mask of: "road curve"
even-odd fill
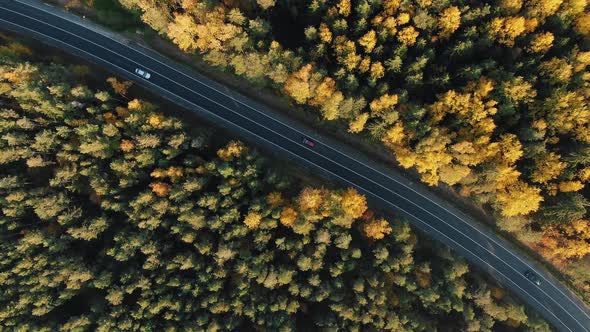
[[[122,38],[91,23],[35,0],[0,0],[0,27],[30,36],[103,66],[155,92],[196,113],[239,133],[245,138],[267,147],[290,159],[303,164],[362,192],[377,206],[394,211],[407,219],[416,227],[444,243],[488,273],[537,311],[558,330],[574,332],[590,332],[590,309],[570,291],[540,267],[520,254],[515,247],[492,233],[471,217],[466,215],[432,193],[422,185],[413,183],[391,169],[372,161],[362,153],[330,138],[319,136],[307,127],[268,110],[263,106],[150,50],[126,41]],[[538,287],[522,274],[527,270],[533,270],[542,281]],[[148,81],[133,73],[136,68],[142,68],[152,74]],[[304,136],[318,143],[312,149],[301,143]]]

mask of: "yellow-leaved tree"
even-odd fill
[[[298,214],[296,210],[294,208],[290,207],[286,207],[282,209],[280,217],[280,223],[285,226],[287,227],[291,227],[295,222],[297,218]]]
[[[583,35],[588,36],[590,35],[590,13],[583,13],[577,17],[575,21],[575,25],[574,25],[576,32],[577,32]]]
[[[338,13],[343,16],[347,17],[350,15],[351,11],[351,1],[349,0],[342,0],[338,3],[337,7],[338,9]]]
[[[257,228],[260,224],[262,217],[258,212],[249,212],[244,219],[244,223],[248,228],[252,229]]]
[[[361,194],[354,188],[348,188],[342,196],[341,205],[344,212],[353,218],[360,218],[367,209],[367,202],[365,196]]]
[[[540,203],[544,200],[540,193],[542,191],[538,188],[531,186],[524,182],[519,181],[514,184],[498,192],[496,197],[498,206],[501,214],[508,217],[520,215],[525,215],[538,210]]]
[[[170,185],[167,184],[162,182],[154,182],[150,184],[150,187],[155,194],[159,197],[163,197],[167,196],[170,190]]]
[[[169,23],[167,28],[168,32],[168,36],[183,50],[188,51],[194,51],[197,47],[197,43],[196,39],[197,35],[197,26],[192,16],[188,14],[176,14],[173,21]]]
[[[450,37],[460,26],[461,20],[461,13],[458,7],[452,6],[447,8],[441,13],[439,17],[438,24],[440,31],[440,36],[444,38]]]
[[[242,142],[238,141],[233,141],[229,143],[225,146],[226,147],[221,148],[217,151],[217,155],[222,159],[228,161],[240,156],[245,152],[247,148],[246,147]]]
[[[398,40],[403,44],[407,46],[413,46],[416,42],[417,37],[419,36],[419,32],[413,27],[411,25],[400,30],[397,35]]]
[[[289,76],[286,81],[284,85],[284,89],[287,94],[295,100],[298,104],[303,104],[310,98],[312,94],[310,82],[311,77],[313,68],[311,64],[306,64],[296,71]]]
[[[317,212],[322,204],[324,199],[324,190],[315,188],[305,187],[301,192],[298,199],[298,202],[301,210],[306,211]]]
[[[530,52],[543,53],[547,52],[551,48],[553,44],[554,39],[554,35],[550,32],[540,33],[535,35],[531,41],[529,47],[527,48]]]
[[[541,155],[535,159],[535,169],[531,176],[533,182],[545,184],[545,183],[558,177],[566,167],[568,165],[566,163],[561,161],[559,155],[553,152],[549,152]]]
[[[558,225],[552,225],[546,228],[540,243],[549,256],[560,261],[565,261],[583,257],[590,254],[590,245],[587,244],[590,242],[590,221],[586,220],[574,220],[570,224]]]
[[[489,25],[489,30],[496,38],[499,43],[504,44],[508,46],[514,46],[514,39],[524,34],[526,29],[525,24],[526,22],[524,17],[516,16],[510,17],[497,17],[493,19]]]
[[[362,46],[364,47],[366,53],[371,53],[371,52],[374,48],[377,42],[376,33],[374,30],[370,30],[364,35],[359,39],[358,43]]]
[[[309,100],[308,104],[314,106],[320,106],[326,102],[336,91],[336,82],[332,78],[328,77],[324,77],[323,79],[317,86],[314,90],[314,94],[313,98]]]
[[[125,95],[126,95],[128,90],[132,85],[133,83],[129,81],[120,81],[115,77],[108,77],[106,81],[110,84],[113,89],[114,92],[118,94]]]
[[[325,43],[330,43],[332,40],[332,33],[328,25],[322,22],[320,25],[319,30],[319,36],[321,41]]]
[[[384,219],[374,219],[376,220],[371,220],[362,224],[362,230],[366,237],[376,240],[383,239],[386,235],[391,233],[392,229],[390,226],[388,221]]]
[[[549,16],[554,14],[559,8],[564,1],[562,0],[537,0],[535,1],[527,1],[527,10],[530,17],[538,18],[542,20]]]
[[[394,105],[395,106],[398,102],[398,96],[396,95],[395,95],[386,94],[382,95],[378,98],[373,100],[369,105],[371,110],[373,114],[374,115],[378,114],[387,110],[392,110]]]
[[[356,117],[356,118],[351,121],[350,121],[349,125],[348,132],[353,133],[358,133],[364,130],[365,125],[367,121],[369,118],[369,113],[365,112],[360,114]]]
[[[256,0],[257,4],[264,10],[266,10],[274,6],[276,1],[277,0]]]
[[[524,3],[523,0],[500,0],[499,3],[500,7],[510,14],[514,14],[520,11]]]

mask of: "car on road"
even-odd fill
[[[139,68],[136,68],[135,71],[135,73],[141,76],[146,79],[149,79],[151,76],[152,75],[148,72]]]
[[[537,275],[532,271],[531,270],[527,270],[524,272],[524,276],[532,282],[538,286],[542,285],[541,284],[541,282]]]
[[[316,143],[313,141],[309,139],[304,137],[302,140],[302,143],[308,146],[313,148],[314,146],[315,148]]]

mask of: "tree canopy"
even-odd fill
[[[451,330],[490,331],[507,327],[547,331],[549,326],[469,268],[465,261],[444,248],[424,243],[405,221],[395,217],[389,221],[370,210],[364,197],[355,190],[306,186],[279,171],[255,149],[239,141],[228,141],[218,130],[199,125],[187,129],[185,124],[144,99],[137,99],[128,84],[111,78],[102,83],[87,83],[75,73],[89,72],[48,58],[34,59],[26,47],[3,40],[0,46],[0,237],[0,325],[9,330],[62,331],[99,331],[122,330],[186,331],[332,329],[355,330]]]
[[[587,225],[588,214],[570,213],[578,218],[554,224],[544,218],[535,218],[546,210],[572,207],[561,200],[568,193],[578,193],[587,201],[589,161],[575,158],[590,146],[590,102],[588,66],[590,62],[590,7],[586,0],[495,0],[477,1],[385,0],[310,0],[290,2],[242,1],[173,1],[119,0],[127,7],[147,13],[157,7],[174,27],[178,16],[189,16],[195,27],[182,35],[190,41],[177,40],[178,30],[170,31],[159,24],[150,24],[154,29],[171,38],[184,50],[186,44],[203,42],[199,50],[207,61],[253,80],[261,86],[269,86],[289,96],[298,108],[316,112],[318,118],[339,123],[349,132],[381,143],[392,152],[401,167],[416,169],[426,184],[453,186],[458,193],[489,210],[501,220],[524,216],[531,221],[509,227],[515,236],[561,266],[583,263],[578,255],[568,256],[554,250],[553,242],[569,238],[574,246],[590,247],[589,241],[566,236],[573,224]],[[590,296],[590,279],[578,274],[576,284]],[[295,24],[286,24],[276,17],[290,17]],[[191,3],[191,10],[182,9],[180,4]]]

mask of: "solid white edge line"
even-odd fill
[[[273,142],[262,137],[223,118],[214,113],[203,108],[165,89],[147,80],[145,82],[153,86],[163,90],[176,97],[183,100],[187,103],[192,105],[197,108],[210,114],[224,122],[231,124],[257,137],[302,160],[312,164],[328,173],[332,174],[353,186],[365,191],[378,198],[387,204],[404,212],[448,239],[471,254],[500,275],[512,283],[523,292],[528,295],[555,318],[570,331],[572,331],[568,326],[564,324],[562,320],[558,317],[542,303],[501,272],[484,260],[451,238],[446,235],[402,208],[384,199],[368,190],[363,188],[336,174],[309,160],[305,159]],[[20,25],[1,19],[0,20],[20,27],[67,45],[91,56],[101,61],[106,62],[127,73],[129,71],[101,58],[74,46],[63,42],[52,37]]]
[[[242,105],[247,107],[253,110],[271,120],[282,124],[300,134],[307,135],[287,124],[270,117],[265,113],[258,110],[227,94],[201,82],[150,56],[138,50],[123,44],[117,40],[103,34],[98,31],[91,30],[123,46],[147,57],[165,66],[199,84],[215,91],[231,99],[234,103],[238,102]],[[415,193],[439,207],[467,225],[478,233],[483,235],[500,247],[504,247],[485,233],[478,230],[472,225],[449,210],[427,197],[401,182],[378,170],[336,150],[318,140],[322,145],[327,147],[341,155],[361,165],[370,169],[399,184]],[[386,190],[405,200],[411,204],[421,209],[425,212],[431,215],[467,238],[469,238],[466,234],[447,223],[439,217],[403,196],[390,190],[382,185],[377,183],[341,164],[325,157],[314,151],[312,152],[331,162],[333,162],[355,174],[364,178],[369,181],[374,183]],[[178,85],[185,89],[190,91],[250,121],[253,121],[221,104],[191,89],[181,85],[169,79],[164,75],[162,75],[156,71],[152,71],[165,79]],[[557,287],[536,270],[510,251],[504,248],[510,254],[526,266],[535,271],[550,285],[567,298],[575,306],[580,309],[577,303],[573,302],[570,297],[565,294]],[[58,27],[53,27],[89,42],[112,53],[117,53],[82,37],[75,35]],[[555,300],[550,296],[541,288],[538,289],[560,307],[582,326],[584,326]],[[475,242],[479,246],[518,273],[520,272],[497,256],[486,248]],[[298,143],[263,125],[256,123],[260,126],[294,143]],[[84,28],[84,26],[65,18],[49,13],[55,16]],[[124,56],[118,55],[138,65],[139,63]],[[17,13],[39,22],[44,23],[36,19],[21,13]],[[41,9],[17,0],[15,1],[37,9]],[[584,310],[581,310],[585,316],[590,317]],[[14,11],[4,8],[6,10],[14,12]],[[318,164],[317,166],[321,168]]]

